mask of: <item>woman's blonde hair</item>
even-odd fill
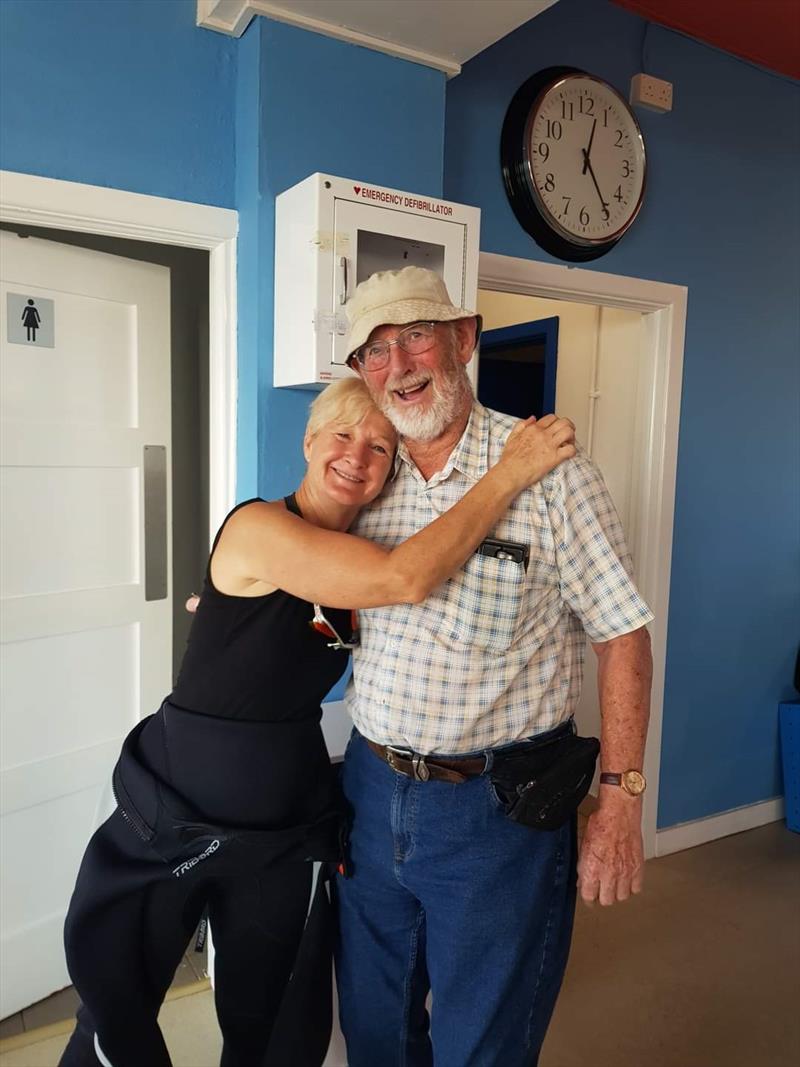
[[[337,422],[347,426],[357,425],[367,414],[379,410],[373,401],[366,386],[360,378],[346,378],[331,383],[317,396],[311,405],[305,433],[306,438],[313,438],[325,424]]]

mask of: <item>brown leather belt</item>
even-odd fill
[[[430,780],[460,783],[482,774],[486,767],[486,760],[484,756],[449,760],[431,756],[426,757],[407,750],[382,745],[365,738],[368,747],[382,760],[398,773],[422,782]]]

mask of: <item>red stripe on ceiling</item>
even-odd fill
[[[800,79],[800,0],[611,0],[617,5],[648,20],[676,30],[781,74]]]

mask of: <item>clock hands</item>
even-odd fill
[[[588,144],[586,148],[582,149],[583,161],[582,174],[585,175],[588,171],[591,177],[601,203],[601,206],[606,219],[609,217],[608,206],[602,195],[592,166],[590,160],[590,155],[597,123],[596,117],[593,122]]]
[[[598,185],[589,157],[587,150],[583,148],[584,164],[583,174],[588,169],[601,203],[601,207],[605,213],[605,217],[608,218],[608,204],[604,199]]]
[[[593,122],[592,128],[587,148],[583,150],[584,160],[582,174],[586,174],[587,169],[590,165],[589,160],[591,150],[596,127],[597,119],[595,118]]]

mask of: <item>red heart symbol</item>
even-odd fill
[[[354,190],[356,195],[359,195],[361,190],[361,187],[359,186],[354,186]]]

